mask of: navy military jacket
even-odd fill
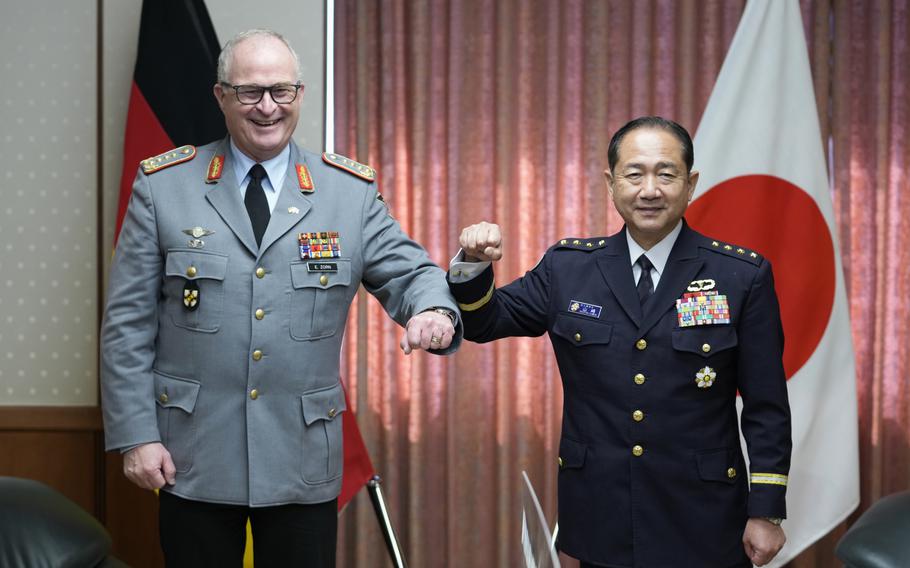
[[[783,333],[770,263],[756,253],[708,238],[684,225],[653,295],[641,306],[634,283],[625,230],[606,238],[564,240],[549,249],[536,267],[506,287],[495,289],[492,267],[468,282],[449,285],[461,308],[466,339],[482,343],[504,337],[549,334],[563,381],[564,401],[558,480],[559,549],[581,560],[614,567],[713,567],[750,566],[741,541],[748,517],[785,517],[785,492],[791,452],[790,413],[782,359]],[[751,462],[751,488],[741,447],[736,405],[738,391],[743,398],[742,429]]]

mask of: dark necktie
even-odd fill
[[[644,253],[637,259],[636,263],[641,267],[641,274],[637,286],[638,296],[642,305],[644,305],[648,298],[653,294],[654,288],[651,272],[653,266],[651,262]]]
[[[261,164],[257,163],[249,171],[250,180],[246,189],[244,201],[246,208],[250,218],[257,245],[261,244],[262,237],[268,224],[270,217],[270,209],[262,185],[261,180],[266,176],[266,172]]]

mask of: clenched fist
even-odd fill
[[[464,228],[459,238],[459,243],[465,254],[465,261],[471,262],[498,261],[502,256],[502,234],[499,226],[493,223],[481,222]]]

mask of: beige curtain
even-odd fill
[[[393,214],[442,267],[456,251],[459,229],[482,219],[500,223],[506,235],[505,259],[497,267],[497,283],[507,283],[533,266],[548,246],[564,236],[609,235],[622,225],[607,198],[602,177],[610,133],[634,116],[656,113],[676,119],[694,133],[742,11],[744,1],[522,0],[336,0],[336,150],[374,166]],[[511,339],[481,346],[466,343],[454,358],[400,354],[400,332],[371,297],[361,293],[351,317],[343,360],[344,376],[374,463],[382,476],[391,511],[410,566],[519,566],[520,471],[527,470],[549,519],[555,519],[556,450],[561,420],[561,386],[547,338]],[[910,276],[907,247],[910,192],[906,181],[910,58],[908,1],[801,1],[823,133],[832,151],[835,205],[849,289],[859,378],[864,508],[881,495],[910,487],[908,363]],[[385,552],[367,496],[363,492],[342,515],[339,566],[381,566]],[[842,527],[792,562],[794,567],[834,567],[833,547]]]

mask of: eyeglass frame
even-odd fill
[[[292,84],[282,83],[276,84],[266,87],[255,85],[250,85],[246,84],[240,85],[234,85],[224,81],[218,83],[224,87],[228,87],[234,90],[236,100],[240,105],[251,106],[259,104],[267,91],[275,104],[284,105],[293,103],[299,95],[301,90],[306,87],[298,81]],[[260,90],[259,98],[254,102],[244,102],[240,100],[239,93],[239,88],[252,87]],[[274,99],[273,89],[280,88],[287,88],[292,86],[295,90],[294,96],[290,101],[284,102],[279,102]]]

